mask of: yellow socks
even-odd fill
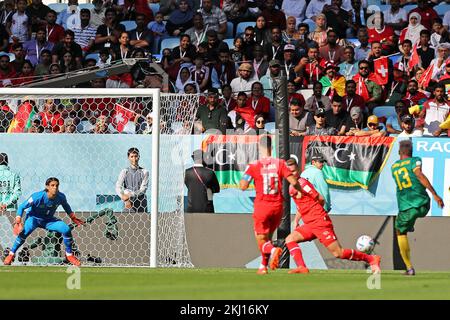
[[[407,235],[397,235],[398,243],[401,255],[404,262],[408,270],[412,268],[412,265],[410,259],[410,249],[408,240]]]

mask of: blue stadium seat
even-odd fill
[[[394,106],[378,106],[373,109],[373,114],[378,117],[385,117],[386,119],[390,117],[390,116],[394,116],[396,115],[395,108]]]
[[[380,11],[383,12],[389,10],[391,6],[387,4],[382,4],[377,6],[381,7],[380,8]]]
[[[90,59],[94,59],[98,62],[100,57],[99,53],[91,53],[85,56],[85,60]]]
[[[358,39],[354,38],[348,38],[347,41],[354,45],[356,47],[360,45],[360,41]]]
[[[79,8],[81,9],[85,8],[90,10],[95,8],[94,4],[90,3],[81,3],[80,5],[79,3]]]
[[[268,122],[266,123],[265,124],[265,130],[270,133],[275,133],[276,128],[275,124],[277,123],[273,122]]]
[[[226,38],[234,38],[234,24],[231,22],[227,22],[227,31],[225,35]]]
[[[450,4],[441,3],[433,8],[438,14],[442,19],[448,10],[449,12],[450,10]]]
[[[48,4],[48,7],[53,10],[57,12],[58,13],[62,12],[62,11],[67,9],[67,3],[52,3]]]
[[[406,11],[407,14],[412,10],[418,7],[417,6],[416,4],[408,4],[410,5],[406,5],[402,8]]]
[[[136,22],[131,20],[127,20],[125,21],[121,21],[120,24],[121,24],[125,27],[126,31],[128,31],[132,30],[136,28]]]
[[[172,38],[167,38],[162,40],[161,45],[161,56],[162,54],[163,49],[167,48],[172,49],[179,45],[180,43],[180,38],[176,37],[170,37]]]
[[[309,19],[307,19],[303,22],[306,23],[307,23],[309,27],[309,32],[313,32],[316,28],[316,26],[315,22]]]
[[[227,44],[229,48],[230,49],[234,48],[234,40],[236,39],[230,38],[226,39],[224,39],[223,42],[227,43]]]
[[[153,13],[153,15],[156,15],[157,11],[158,13],[160,9],[160,4],[158,3],[150,3],[148,4]]]
[[[2,52],[4,51],[0,52],[0,57],[5,56],[9,56],[10,62],[14,61],[15,59],[15,54],[13,53]]]
[[[237,25],[236,30],[236,36],[238,36],[245,32],[245,28],[249,26],[251,26],[255,27],[256,23],[255,21],[249,21],[247,22],[241,22]]]

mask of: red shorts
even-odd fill
[[[267,203],[255,203],[254,208],[253,218],[254,222],[254,229],[256,234],[269,234],[274,232],[278,227],[281,221],[283,214],[283,205],[275,205],[275,206],[271,204],[266,202]]]
[[[309,241],[313,240],[317,238],[325,247],[327,247],[334,242],[337,241],[337,238],[334,231],[333,225],[330,221],[318,224],[304,224],[298,227],[294,230],[302,235],[305,241]]]

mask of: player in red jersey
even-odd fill
[[[271,156],[272,145],[270,136],[264,135],[260,137],[259,146],[259,150],[260,160],[248,165],[240,182],[240,187],[243,191],[247,189],[253,178],[256,191],[256,197],[254,203],[254,212],[253,214],[255,237],[262,256],[262,262],[258,270],[257,274],[267,274],[269,265],[272,270],[278,268],[279,259],[283,249],[274,246],[271,241],[273,233],[279,226],[283,213],[282,181],[284,177],[296,190],[300,191],[300,185],[287,167],[284,160],[273,158]]]
[[[373,272],[376,273],[380,272],[380,256],[367,254],[356,250],[342,248],[336,237],[331,219],[323,207],[324,199],[316,190],[312,184],[306,179],[300,177],[298,165],[294,159],[288,159],[287,165],[292,174],[297,177],[301,188],[301,192],[290,187],[290,194],[293,198],[296,204],[298,210],[294,222],[295,230],[285,238],[286,246],[298,267],[289,271],[289,273],[308,273],[309,271],[306,266],[303,259],[301,250],[298,244],[300,242],[311,241],[317,238],[336,258],[358,261],[364,261],[370,264]],[[299,219],[303,219],[303,225],[298,226]]]

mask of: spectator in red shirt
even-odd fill
[[[47,26],[46,24],[47,37],[47,41],[55,44],[61,41],[64,37],[64,28],[58,24],[56,24],[57,16],[57,15],[56,11],[52,10],[51,10],[47,13],[46,18]]]
[[[421,24],[430,31],[432,28],[432,24],[434,19],[439,18],[439,16],[434,9],[433,9],[428,5],[427,0],[417,0],[417,3],[418,7],[410,11],[408,17],[408,21],[412,13],[417,12],[421,17]]]
[[[263,87],[260,82],[253,82],[251,89],[251,95],[247,102],[247,107],[251,107],[253,111],[254,115],[253,117],[258,114],[265,114],[266,120],[269,115],[270,109],[270,100],[264,96]],[[254,118],[251,124],[250,122],[250,126],[254,127]]]
[[[419,104],[423,104],[428,98],[423,92],[419,91],[418,81],[414,80],[409,80],[407,87],[407,91],[405,97],[402,99],[405,100],[409,104],[408,107],[413,106]]]
[[[350,112],[350,110],[354,107],[358,107],[365,113],[369,112],[368,111],[366,107],[365,102],[362,96],[356,94],[356,82],[353,80],[348,80],[347,79],[345,89],[346,87],[346,95],[342,98],[342,102],[343,110]]]
[[[374,22],[375,27],[371,28],[368,28],[369,43],[378,42],[382,43],[383,53],[385,55],[392,53],[394,49],[395,45],[394,43],[395,39],[395,33],[393,28],[385,25],[384,20],[384,16],[382,12],[378,12],[374,13],[375,17]]]
[[[50,132],[57,133],[62,132],[61,128],[63,127],[64,123],[64,119],[62,118],[61,113],[57,110],[56,105],[53,99],[47,99],[44,104],[43,111],[39,113],[39,116],[41,121],[41,125],[45,128]]]
[[[297,99],[297,102],[298,100],[300,106],[303,107],[305,106],[305,100],[304,96],[300,93],[297,93],[296,90],[297,89],[295,83],[292,81],[288,81],[287,85],[288,101],[289,105],[293,99]]]
[[[14,69],[10,63],[10,58],[8,54],[4,53],[0,56],[0,87],[5,87],[8,83],[8,85],[12,83],[13,84],[11,79],[15,78],[16,77],[16,73]]]

